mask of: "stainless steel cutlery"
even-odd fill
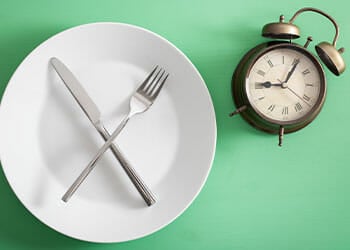
[[[133,183],[145,201],[148,206],[150,206],[156,202],[155,197],[130,164],[125,158],[113,141],[125,126],[132,116],[145,112],[152,105],[161,90],[169,75],[162,69],[154,68],[144,81],[134,93],[130,100],[130,111],[122,121],[114,132],[110,135],[103,125],[100,119],[101,114],[97,106],[88,95],[82,86],[73,74],[61,61],[56,58],[51,58],[50,62],[64,83],[92,123],[105,141],[105,143],[67,191],[62,198],[66,203],[93,169],[100,158],[107,149],[110,148]]]

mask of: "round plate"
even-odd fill
[[[147,30],[130,25],[115,23],[95,23],[76,27],[55,35],[40,45],[21,63],[8,84],[1,103],[0,118],[0,154],[4,172],[12,188],[25,207],[41,221],[59,232],[78,239],[95,242],[119,242],[131,240],[153,233],[171,222],[187,208],[197,195],[205,182],[211,167],[216,145],[216,130],[215,115],[211,99],[205,84],[197,70],[185,55],[165,39]],[[134,117],[115,141],[121,150],[156,196],[158,202],[151,207],[147,206],[111,152],[107,153],[67,204],[62,201],[61,197],[97,151],[103,145],[103,140],[87,118],[49,63],[50,57],[57,57],[74,73],[101,111],[103,123],[111,133],[128,111],[129,99],[133,92],[156,65],[163,67],[170,73],[167,83],[152,107],[146,113]]]

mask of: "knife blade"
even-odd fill
[[[70,70],[57,58],[54,57],[49,60],[51,64],[63,82],[77,102],[88,118],[105,141],[109,140],[110,134],[103,125],[101,121],[101,113],[97,106],[90,97],[86,91],[78,80]],[[147,186],[131,165],[126,159],[118,147],[113,143],[110,148],[112,152],[119,162],[134,185],[148,206],[153,205],[156,201],[155,197]]]
[[[74,75],[71,72],[59,59],[55,58],[51,58],[50,62],[53,66],[55,70],[60,77],[63,82],[82,109],[89,119],[94,125],[98,124],[100,121],[101,114],[98,108]]]

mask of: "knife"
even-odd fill
[[[110,134],[106,129],[101,121],[101,113],[97,106],[89,96],[83,87],[77,79],[69,69],[57,58],[54,57],[50,59],[50,62],[57,73],[65,85],[73,96],[88,118],[105,141],[109,140]],[[154,196],[150,190],[124,156],[116,145],[112,144],[110,148],[112,152],[119,162],[134,185],[148,206],[153,205],[156,201]]]

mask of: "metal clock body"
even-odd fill
[[[244,110],[241,114],[244,119],[256,128],[267,132],[276,134],[281,132],[281,128],[283,128],[283,133],[288,133],[296,131],[304,127],[314,120],[319,113],[325,100],[326,90],[326,84],[325,75],[321,65],[315,57],[303,47],[297,44],[288,42],[278,42],[274,41],[261,44],[252,49],[242,58],[233,75],[232,82],[232,93],[235,104],[238,109]]]
[[[246,121],[256,128],[267,132],[279,135],[279,146],[282,146],[283,135],[303,128],[313,121],[319,113],[324,103],[326,94],[326,83],[325,74],[321,65],[314,55],[309,52],[307,48],[312,40],[311,35],[307,39],[305,45],[301,46],[291,41],[300,37],[300,29],[293,23],[299,15],[305,12],[311,12],[319,14],[326,18],[334,25],[335,35],[332,43],[324,41],[315,46],[319,58],[334,75],[339,76],[345,71],[346,66],[342,55],[344,48],[337,49],[336,44],[339,34],[339,27],[335,20],[328,14],[316,8],[307,7],[297,11],[287,23],[284,15],[280,15],[278,22],[269,23],[264,26],[261,33],[263,37],[275,39],[274,41],[263,43],[255,47],[245,54],[234,71],[232,79],[232,93],[236,109],[229,116],[240,114]]]

